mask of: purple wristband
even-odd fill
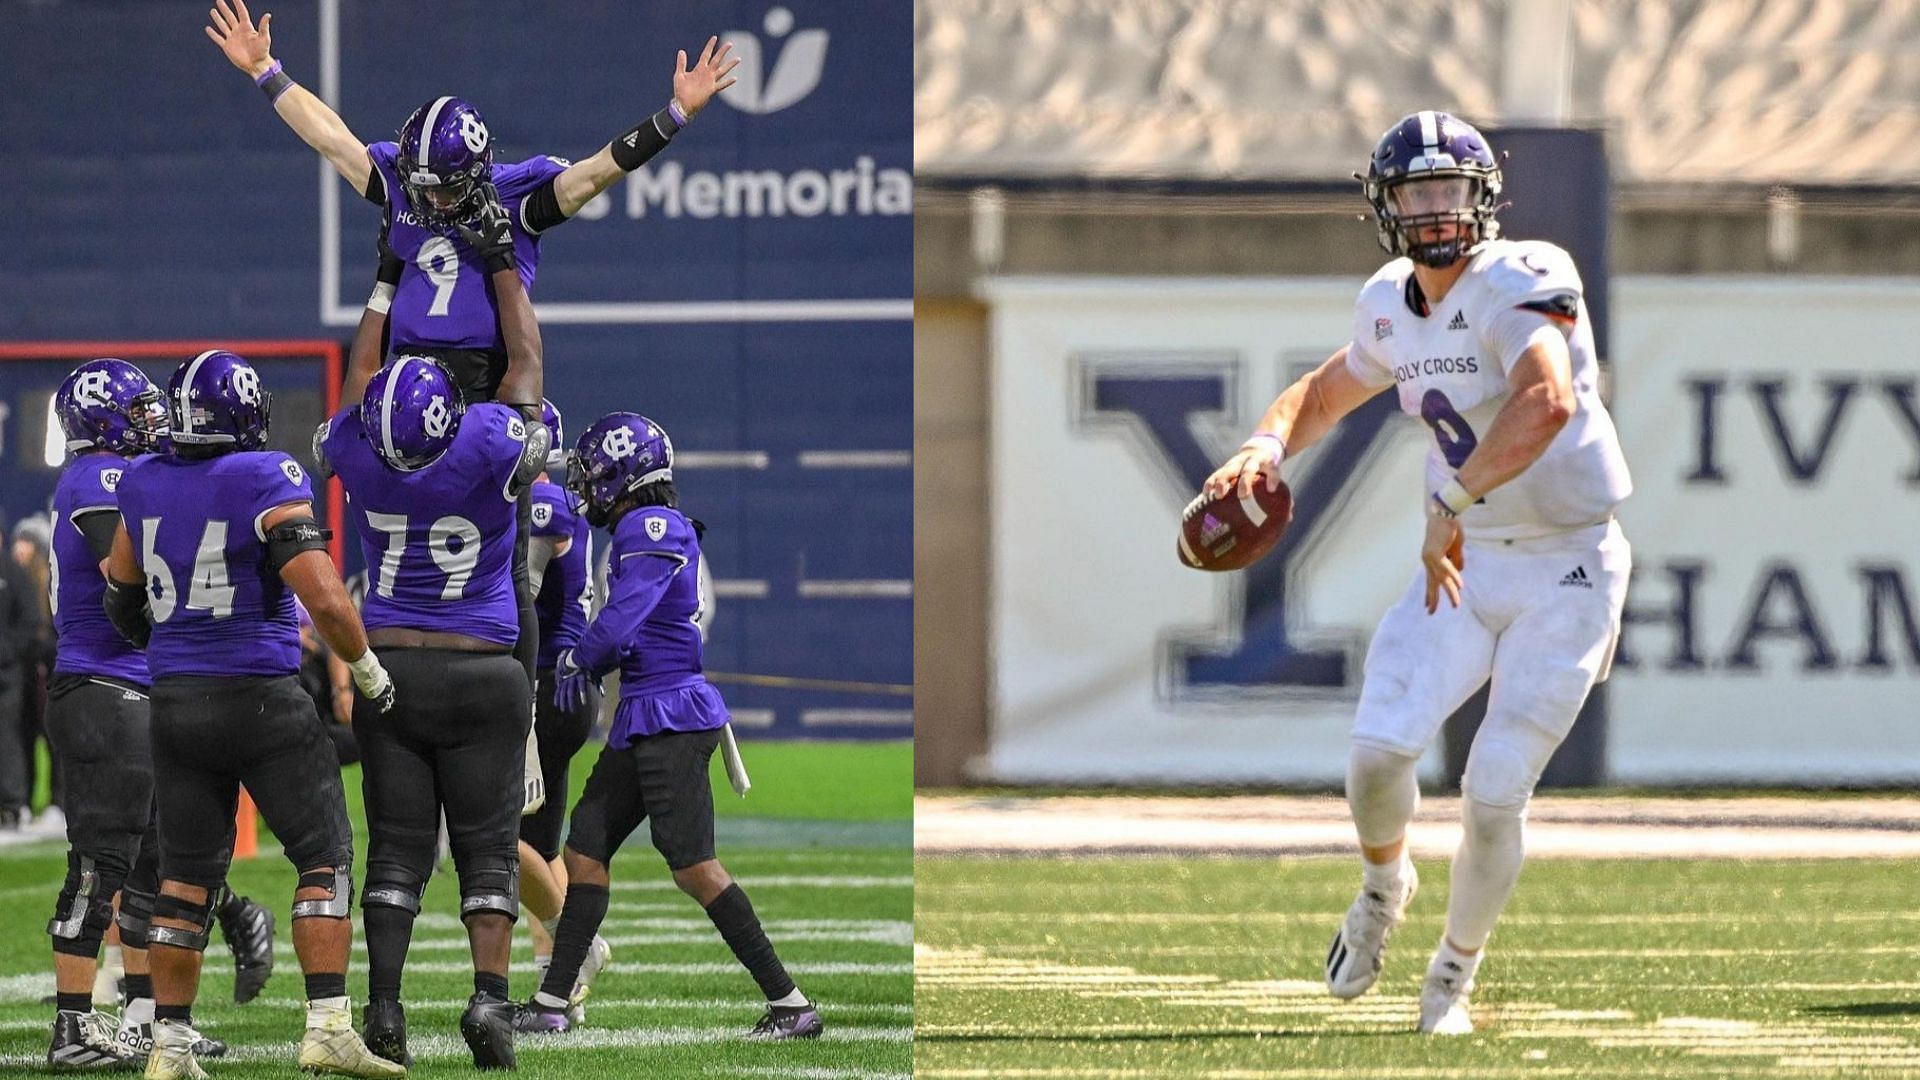
[[[666,111],[678,127],[684,127],[688,124],[690,119],[684,112],[676,100],[670,98]]]
[[[264,87],[268,80],[283,71],[283,65],[281,61],[275,60],[271,66],[254,80],[257,87]]]

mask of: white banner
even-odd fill
[[[1379,616],[1417,571],[1425,431],[1380,398],[1286,470],[1297,499],[1295,523],[1279,549],[1249,572],[1214,576],[1183,568],[1173,555],[1179,510],[1282,386],[1347,340],[1355,280],[1131,280],[1004,279],[992,283],[992,739],[985,772],[1001,781],[1338,782],[1366,643]],[[1638,489],[1621,513],[1637,562],[1623,656],[1614,673],[1609,765],[1620,782],[1707,780],[1895,782],[1920,776],[1920,366],[1899,351],[1920,331],[1920,282],[1622,278],[1614,283],[1615,413]]]

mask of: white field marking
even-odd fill
[[[1228,912],[1155,911],[1067,911],[1047,913],[1049,924],[1139,925],[1268,923],[1286,925],[1319,924],[1337,925],[1342,912],[1331,907],[1314,911],[1250,911]],[[1775,924],[1781,920],[1779,914],[1727,914],[1704,912],[1585,914],[1505,912],[1501,917],[1501,925],[1567,926],[1597,926]],[[1871,923],[1887,921],[1920,921],[1920,910],[1795,913],[1795,923]],[[931,910],[921,906],[917,914],[924,919],[979,922],[1026,923],[1034,919],[1032,912],[981,910]]]
[[[738,1075],[795,1078],[799,1080],[912,1080],[913,1072],[891,1072],[851,1069],[840,1067],[788,1067],[766,1066],[747,1067],[709,1066],[707,1072],[712,1075]]]
[[[517,1039],[514,1046],[518,1055],[558,1053],[605,1048],[638,1048],[739,1042],[744,1029],[737,1025],[712,1026],[638,1029],[588,1028],[567,1033],[566,1037]],[[408,1049],[418,1059],[448,1059],[471,1060],[471,1052],[463,1040],[453,1034],[435,1033],[409,1033]],[[290,1041],[233,1045],[222,1061],[282,1061],[291,1065],[297,1056],[298,1043]],[[827,1028],[821,1041],[871,1042],[909,1042],[912,1036],[910,1027],[883,1028],[840,1026]]]
[[[713,1076],[796,1076],[801,1080],[914,1080],[913,1072],[877,1072],[871,1068],[823,1068],[813,1064],[802,1067],[779,1067],[775,1065],[758,1065],[752,1068],[739,1068],[728,1065],[710,1065],[706,1071]]]
[[[673,902],[669,901],[621,901],[608,904],[608,917],[611,918],[617,914],[652,914],[684,912],[690,909],[691,905],[690,901]]]
[[[763,875],[741,877],[742,887],[755,889],[777,887],[864,888],[912,888],[914,880],[912,874],[902,875]],[[610,886],[613,892],[629,891],[678,892],[678,887],[669,879],[658,880],[616,881]]]
[[[1874,1055],[1846,1055],[1822,1056],[1806,1055],[1782,1057],[1774,1063],[1778,1068],[1795,1069],[1812,1069],[1823,1070],[1873,1068],[1891,1068],[1914,1065],[1914,1059],[1903,1057],[1890,1057]]]
[[[753,1020],[763,1011],[765,1003],[747,998],[670,998],[664,997],[618,998],[595,996],[586,999],[593,1010],[609,1009],[684,1010],[723,1013],[734,1011]],[[845,1015],[894,1016],[911,1017],[914,1006],[906,1003],[829,1003],[821,1006],[830,1016]],[[408,1010],[433,1009],[464,1010],[470,1002],[467,997],[416,1000],[409,998],[405,1003]],[[281,998],[257,998],[265,1006],[304,1010],[305,1000]],[[5,1030],[8,1022],[27,1027],[47,1027],[47,1021],[0,1022],[0,1030]]]
[[[0,977],[0,1002],[19,1001],[36,1001],[46,995],[54,992],[54,975],[50,972]]]
[[[783,964],[791,974],[807,976],[858,976],[913,975],[915,966],[909,962],[814,962],[800,961]],[[615,962],[603,970],[619,974],[647,974],[701,976],[737,976],[743,969],[736,962],[639,963]],[[471,973],[472,967],[470,961],[409,961],[405,971],[429,974]],[[52,983],[50,974],[46,979],[47,990],[40,993],[51,992]]]
[[[1644,1064],[1628,1071],[1604,1071],[1587,1068],[1544,1067],[1508,1068],[1481,1066],[1470,1068],[1421,1068],[1365,1069],[1348,1066],[1320,1068],[1268,1069],[1183,1069],[1181,1075],[1199,1080],[1350,1080],[1473,1080],[1504,1077],[1643,1077]],[[1037,1069],[981,1068],[932,1068],[917,1065],[913,1076],[941,1080],[1097,1080],[1101,1078],[1159,1078],[1168,1075],[1164,1069],[1145,1070],[1065,1067]]]

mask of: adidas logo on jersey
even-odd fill
[[[1563,577],[1559,583],[1562,586],[1568,586],[1589,589],[1593,589],[1593,584],[1583,567],[1576,567],[1576,569]]]
[[[1464,316],[1464,310],[1458,310],[1446,328],[1451,331],[1460,330],[1468,330],[1469,326]]]

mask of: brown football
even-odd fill
[[[1243,500],[1235,490],[1220,498],[1196,497],[1183,512],[1177,551],[1182,564],[1205,571],[1229,571],[1243,569],[1267,554],[1280,539],[1291,520],[1293,506],[1290,488],[1282,481],[1274,491],[1268,491],[1264,480],[1255,483],[1251,496]]]

